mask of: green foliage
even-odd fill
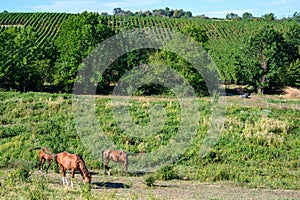
[[[174,170],[174,167],[170,165],[166,165],[168,166],[165,166],[161,168],[156,171],[156,176],[158,180],[166,180],[164,181],[169,180],[178,179],[179,177],[179,176],[176,170]]]
[[[82,195],[81,193],[83,199],[90,200],[95,199],[95,198],[92,194],[91,189],[91,185],[89,184],[84,184],[80,186],[81,191]]]
[[[203,96],[208,94],[208,90],[203,77],[202,76],[190,63],[183,58],[179,56],[174,53],[165,51],[157,51],[156,53],[152,54],[149,58],[149,62],[154,66],[156,70],[153,74],[154,77],[156,77],[155,74],[157,74],[161,76],[163,74],[169,74],[165,79],[169,81],[174,79],[174,76],[172,74],[168,73],[168,69],[164,67],[159,67],[161,66],[165,66],[170,67],[175,70],[184,77],[193,88],[198,96]],[[166,72],[165,73],[161,70],[166,70]],[[176,80],[173,81],[176,82]]]
[[[271,26],[266,26],[259,29],[257,33],[250,37],[248,42],[244,50],[244,67],[241,73],[244,74],[245,82],[253,86],[257,89],[259,93],[263,93],[266,91],[274,91],[283,87],[284,83],[284,79],[282,75],[285,69],[284,67],[288,62],[288,55],[286,51],[287,46],[288,46],[281,33],[277,31]]]
[[[197,25],[190,25],[188,24],[181,28],[180,27],[180,32],[190,37],[194,40],[200,44],[206,49],[209,38],[206,31],[203,26]]]
[[[227,108],[224,127],[217,143],[205,157],[199,157],[199,150],[202,146],[210,124],[211,109],[208,101],[199,100],[199,127],[195,136],[184,154],[179,157],[177,162],[157,170],[153,176],[158,180],[167,180],[182,177],[204,181],[229,181],[249,187],[264,187],[297,189],[299,173],[297,169],[300,165],[299,152],[300,141],[299,136],[299,123],[300,115],[297,109],[289,109],[253,107],[244,107],[230,104]],[[1,92],[0,97],[1,126],[0,151],[0,168],[17,168],[6,182],[12,185],[19,184],[21,180],[32,180],[31,170],[35,168],[38,160],[36,151],[29,152],[30,148],[37,146],[48,146],[54,154],[65,150],[82,155],[89,169],[102,169],[101,160],[96,159],[87,147],[77,133],[72,112],[71,95],[61,94],[33,93]],[[163,128],[151,134],[144,137],[133,136],[120,128],[113,114],[112,107],[125,105],[121,104],[112,104],[110,98],[101,97],[95,99],[95,112],[102,131],[118,148],[134,153],[141,153],[154,152],[162,146],[168,144],[177,133],[180,122],[180,106],[176,99],[168,98],[134,98],[129,102],[130,106],[129,112],[133,122],[142,126],[147,126],[151,121],[149,109],[157,104],[164,108],[167,116]],[[279,106],[283,102],[276,100],[267,99],[268,102]],[[90,196],[84,188],[80,194]],[[290,103],[299,105],[300,101],[294,101]],[[46,186],[44,192],[49,192]],[[29,173],[26,169],[30,169]]]
[[[55,44],[60,55],[56,63],[55,72],[54,83],[61,88],[61,90],[69,92],[71,90],[77,74],[79,67],[85,67],[81,65],[86,57],[96,45],[112,35],[113,33],[109,27],[101,20],[97,14],[84,12],[80,14],[72,16],[67,20],[63,22],[62,27],[58,36],[55,41]]]
[[[244,14],[243,12],[242,18],[245,19],[252,19],[253,17],[254,16],[250,13],[249,12],[245,12]]]
[[[50,190],[47,184],[47,180],[42,176],[32,175],[31,180],[31,185],[35,186],[31,188],[30,188],[25,192],[24,197],[28,198],[29,199],[35,200],[42,199],[50,199],[51,197],[52,196],[47,193],[52,192],[54,192]]]
[[[293,21],[297,21],[298,13],[288,20],[278,21],[272,13],[263,16],[264,20],[254,17],[249,13],[244,13],[242,18],[248,20],[207,20],[175,18],[185,13],[181,10],[171,10],[167,8],[154,11],[159,15],[172,16],[172,18],[127,16],[117,15],[110,16],[84,12],[80,14],[54,13],[0,13],[0,23],[6,26],[0,26],[0,53],[0,87],[5,90],[32,91],[71,92],[78,69],[86,67],[82,62],[95,46],[115,33],[136,28],[148,27],[154,30],[158,27],[166,30],[161,37],[169,37],[169,30],[178,31],[192,38],[201,44],[208,51],[218,68],[222,79],[228,84],[233,83],[253,85],[260,90],[274,91],[285,86],[292,86],[288,78],[279,74],[285,74],[287,68],[299,58],[299,24]],[[97,92],[104,94],[112,93],[113,87],[125,73],[135,67],[153,60],[153,56],[158,56],[157,60],[165,61],[173,66],[190,81],[192,86],[196,88],[202,95],[206,93],[202,77],[198,77],[194,69],[181,58],[174,58],[174,56],[162,56],[150,49],[139,49],[122,56],[112,64],[102,77],[91,77],[93,82],[98,82]],[[258,59],[257,45],[262,37],[268,40],[261,55],[265,56],[264,62]],[[152,90],[165,92],[164,88],[156,86],[143,88],[141,93],[148,94]],[[227,17],[231,19],[241,19],[235,13],[229,13]],[[261,66],[268,60],[267,71]],[[293,73],[293,79],[298,79],[297,73]],[[286,45],[282,45],[282,35]],[[182,48],[179,44],[178,49]],[[190,17],[189,13],[185,14]]]
[[[148,175],[145,177],[144,184],[145,184],[150,187],[153,186],[154,186],[155,180],[154,176],[152,175]]]
[[[38,36],[34,29],[30,27],[25,28],[21,28],[17,33],[14,29],[8,29],[0,34],[0,38],[3,42],[1,48],[2,48],[1,55],[4,58],[0,61],[2,62],[0,70],[0,80],[2,84],[2,88],[15,89],[21,91],[40,90],[44,82],[42,81],[48,81],[50,74],[48,74],[50,66],[50,62],[44,54],[44,49],[37,45],[35,41],[38,39]]]
[[[298,58],[297,60],[289,65],[286,72],[285,77],[286,78],[285,81],[286,85],[293,87],[300,88],[300,61]]]
[[[226,16],[226,19],[233,20],[231,19],[236,19],[240,18],[237,14],[230,12],[232,13],[228,13]]]
[[[7,184],[10,185],[16,185],[23,184],[27,182],[29,182],[29,177],[31,176],[32,170],[31,166],[30,165],[27,161],[23,161],[23,164],[22,162],[15,171],[11,172],[6,181]]]
[[[273,13],[268,13],[266,14],[265,14],[261,17],[265,20],[268,21],[272,21],[276,19],[275,14]]]

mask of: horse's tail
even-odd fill
[[[101,154],[102,163],[105,169],[105,164],[103,159],[104,155],[103,156],[104,152],[104,149],[103,151],[102,149]]]
[[[125,155],[125,168],[127,172],[128,167],[128,163],[129,165],[128,160],[128,154],[125,152],[124,151]]]
[[[108,170],[109,170],[109,168],[107,164],[106,163],[106,162],[108,158],[107,159],[106,155],[103,154],[106,154],[107,150],[102,150],[101,153],[103,167],[105,171]]]
[[[40,147],[35,147],[33,148],[32,148],[28,151],[39,150],[43,148]]]

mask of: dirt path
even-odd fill
[[[168,181],[156,181],[154,187],[148,187],[143,183],[144,179],[144,176],[137,177],[115,176],[104,176],[100,173],[95,172],[93,176],[92,185],[92,194],[96,196],[109,198],[115,199],[179,199],[191,200],[198,199],[267,199],[300,199],[300,191],[294,190],[282,190],[260,189],[249,189],[241,187],[231,183],[225,183],[221,182],[213,183],[201,183],[197,181],[184,181],[180,180]],[[60,174],[51,173],[49,174],[45,175],[51,179],[52,185],[55,188],[62,186]],[[77,179],[79,182],[80,176],[78,173]]]
[[[237,95],[227,96],[223,98],[220,102],[226,106],[237,105],[244,107],[258,107],[267,108],[271,107],[283,109],[287,109],[287,108],[300,110],[300,98],[291,98],[287,95],[283,96],[275,95],[268,95],[260,96],[256,94],[251,94],[249,98],[241,98],[241,95]],[[143,101],[154,101],[158,100],[165,101],[177,100],[177,98],[173,97],[166,97],[144,96],[122,97],[97,95],[96,94],[95,98],[109,98],[107,97],[122,99],[140,100]],[[211,101],[211,97],[202,97],[200,98],[196,98],[202,100]]]

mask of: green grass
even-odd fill
[[[226,181],[253,188],[299,189],[300,182],[300,126],[300,111],[293,109],[270,108],[266,109],[262,107],[245,107],[237,105],[229,105],[226,109],[226,119],[218,142],[204,158],[199,158],[199,151],[201,147],[210,123],[210,104],[207,100],[199,100],[199,126],[195,136],[185,152],[172,165],[179,178],[195,179],[204,182],[211,182]],[[101,160],[95,158],[92,151],[83,144],[81,139],[77,133],[76,125],[72,108],[72,95],[62,94],[32,93],[0,92],[0,168],[17,169],[20,163],[27,163],[34,168],[38,163],[36,152],[29,152],[29,149],[35,146],[47,146],[54,152],[66,151],[82,154],[89,169],[98,169],[102,167]],[[148,109],[157,104],[165,109],[165,123],[161,129],[145,137],[141,137],[128,133],[121,128],[116,121],[112,110],[112,106],[124,106],[124,101],[118,105],[111,103],[111,97],[97,97],[95,101],[95,113],[102,132],[119,148],[134,153],[156,152],[161,146],[168,144],[177,133],[180,120],[180,105],[176,99],[168,98],[134,98],[129,100],[130,108],[130,116],[135,124],[146,126],[151,123],[151,113]],[[53,191],[46,189],[45,194]],[[28,185],[30,191],[35,189]],[[93,126],[86,129],[91,131]]]

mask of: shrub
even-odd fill
[[[155,179],[154,176],[150,175],[146,176],[146,177],[144,181],[145,184],[150,187],[153,186],[154,186]]]
[[[14,171],[10,173],[7,180],[6,181],[7,184],[13,186],[13,185],[22,184],[29,181],[29,178],[31,174],[31,167],[28,163],[24,163]]]
[[[166,166],[165,166],[159,169],[156,174],[157,174],[157,178],[160,180],[167,180],[178,179],[179,177],[178,173],[174,170],[172,166],[168,165]]]

